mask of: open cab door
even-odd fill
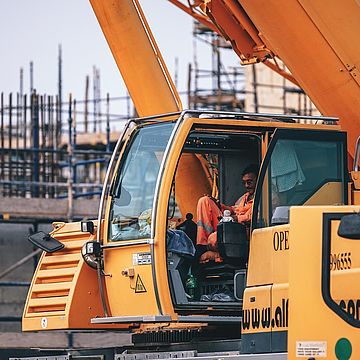
[[[326,131],[317,131],[298,127],[298,129],[275,129],[260,171],[254,202],[247,281],[243,304],[242,341],[244,353],[253,353],[286,351],[289,321],[289,300],[293,301],[289,293],[289,254],[292,250],[292,239],[294,235],[291,210],[295,206],[302,206],[304,217],[303,225],[304,231],[311,219],[309,206],[343,205],[347,204],[346,135],[337,129]],[[301,252],[302,265],[299,269],[307,266],[311,252]],[[296,234],[305,241],[312,241],[312,235]],[[302,296],[306,297],[307,289],[304,285]]]

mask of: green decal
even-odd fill
[[[352,348],[351,344],[349,340],[345,338],[342,338],[338,340],[335,347],[335,353],[338,360],[349,360],[351,356],[352,352]]]

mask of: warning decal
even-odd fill
[[[305,357],[307,358],[316,356],[317,357],[326,357],[327,355],[327,342],[325,341],[297,341],[296,344],[296,357]]]
[[[147,291],[139,275],[137,275],[136,283],[135,288],[135,293],[142,293],[147,292]]]

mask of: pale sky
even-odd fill
[[[0,90],[6,94],[10,92],[18,92],[20,87],[19,72],[20,67],[24,67],[24,92],[29,92],[30,83],[29,78],[29,62],[34,61],[34,86],[38,92],[49,94],[57,94],[57,62],[58,44],[62,43],[63,61],[63,95],[65,99],[71,91],[77,99],[84,99],[85,79],[87,74],[92,76],[93,64],[100,68],[101,76],[101,94],[103,98],[108,91],[112,97],[125,95],[126,91],[118,70],[89,2],[85,0],[13,0],[9,1],[1,0],[0,5],[1,61],[0,72]],[[178,91],[186,91],[188,64],[193,58],[193,39],[192,35],[193,19],[165,0],[142,0],[141,4],[171,74],[174,78],[175,58],[178,58]],[[211,58],[209,48],[205,45],[197,43],[197,54],[202,53],[202,63],[204,68],[211,68]]]

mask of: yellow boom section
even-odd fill
[[[111,50],[139,116],[146,116],[182,110],[182,106],[181,101],[164,62],[139,4],[137,0],[120,0],[116,1],[108,0],[90,0],[93,9]]]
[[[339,117],[342,128],[348,132],[349,152],[354,157],[354,150],[360,127],[360,77],[360,43],[358,37],[360,33],[360,2],[355,0],[199,0],[187,7],[181,0],[168,0],[205,24],[210,19],[217,29],[231,44],[243,64],[262,62],[288,79],[300,85],[323,115]],[[276,65],[276,56],[282,60],[291,73],[283,71]]]

